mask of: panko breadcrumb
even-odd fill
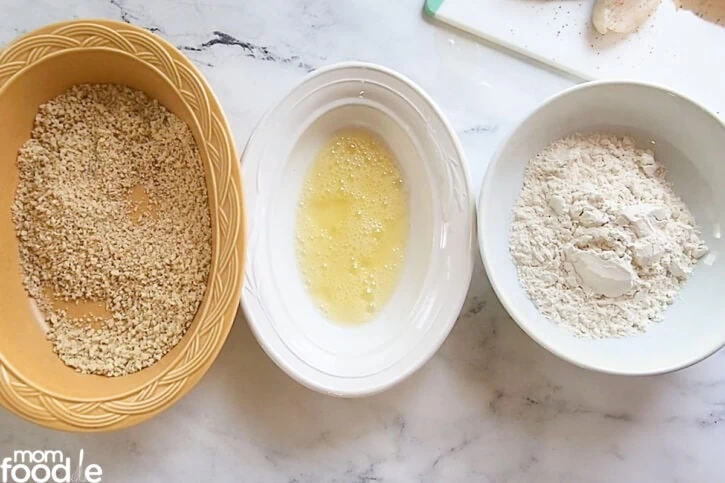
[[[47,335],[56,353],[66,364],[83,373],[116,376],[130,374],[157,362],[179,342],[191,323],[205,293],[211,260],[211,226],[204,172],[192,132],[183,121],[143,93],[123,86],[80,84],[39,107],[30,139],[19,149],[18,162],[20,180],[12,210],[26,288],[44,314],[49,328]],[[54,300],[69,302],[100,302],[111,316],[73,319]],[[149,197],[143,210],[131,195],[135,190]]]

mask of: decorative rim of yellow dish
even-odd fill
[[[0,404],[26,419],[51,428],[75,431],[105,431],[127,427],[145,420],[167,408],[192,388],[212,364],[225,342],[234,320],[241,291],[244,256],[244,220],[241,178],[237,152],[227,121],[216,97],[203,76],[189,60],[168,42],[139,27],[116,21],[88,19],[64,22],[48,25],[19,38],[0,52],[0,90],[16,75],[47,57],[62,52],[88,48],[110,49],[134,57],[159,73],[171,84],[197,122],[203,137],[199,146],[209,152],[211,182],[207,184],[217,202],[219,222],[213,227],[217,242],[212,254],[212,269],[197,323],[191,327],[185,337],[193,337],[167,368],[153,379],[134,390],[107,398],[66,398],[44,390],[25,378],[0,354]]]

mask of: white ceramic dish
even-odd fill
[[[608,373],[635,375],[655,374],[676,370],[700,361],[725,345],[725,297],[722,292],[725,282],[725,242],[721,236],[725,215],[725,126],[714,115],[692,101],[662,87],[634,82],[605,81],[580,85],[555,96],[533,111],[508,137],[491,160],[481,192],[479,204],[479,240],[483,261],[492,285],[501,301],[518,325],[541,345],[555,354],[579,366]],[[706,260],[701,260],[673,305],[669,307],[662,322],[654,324],[642,335],[618,339],[594,340],[578,338],[541,315],[521,287],[508,248],[513,206],[519,194],[527,161],[552,141],[572,133],[598,131],[632,134],[642,146],[654,141],[655,158],[669,170],[669,179],[694,214],[711,251]]]
[[[253,134],[242,157],[246,201],[251,216],[246,277],[241,302],[250,327],[267,354],[292,377],[313,390],[340,396],[361,396],[384,390],[412,373],[433,355],[450,331],[457,318],[469,286],[473,264],[475,207],[465,155],[453,131],[431,99],[409,80],[385,68],[365,63],[344,63],[321,69],[306,77],[263,117]],[[298,267],[295,251],[295,224],[300,191],[314,156],[335,131],[352,126],[365,127],[381,135],[394,152],[402,168],[408,189],[411,225],[405,264],[396,292],[377,317],[361,326],[340,326],[327,320],[308,297]]]

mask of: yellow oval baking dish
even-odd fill
[[[237,153],[229,127],[218,101],[207,82],[191,62],[169,43],[145,30],[123,23],[105,20],[79,20],[50,25],[22,37],[0,52],[0,118],[4,127],[0,132],[0,246],[0,293],[0,403],[13,412],[33,422],[56,429],[75,431],[102,431],[123,428],[145,420],[169,407],[191,389],[210,367],[225,342],[237,310],[242,281],[244,242],[243,199]],[[34,118],[40,105],[78,83],[105,83],[122,84],[145,92],[187,123],[192,130],[202,158],[208,191],[212,228],[212,259],[207,289],[192,324],[179,344],[157,363],[134,374],[114,378],[81,374],[68,367],[54,354],[22,283],[17,241],[11,216],[11,207],[18,181],[17,149],[29,138]]]

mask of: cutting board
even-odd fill
[[[666,85],[696,100],[721,116],[725,116],[725,26],[716,23],[717,17],[701,18],[689,10],[678,9],[672,0],[663,0],[658,9],[637,32],[627,35],[612,33],[601,35],[592,27],[591,16],[594,0],[426,0],[424,11],[443,22],[552,66],[584,80],[622,78],[646,81]],[[713,2],[725,2],[725,0],[709,0]]]

